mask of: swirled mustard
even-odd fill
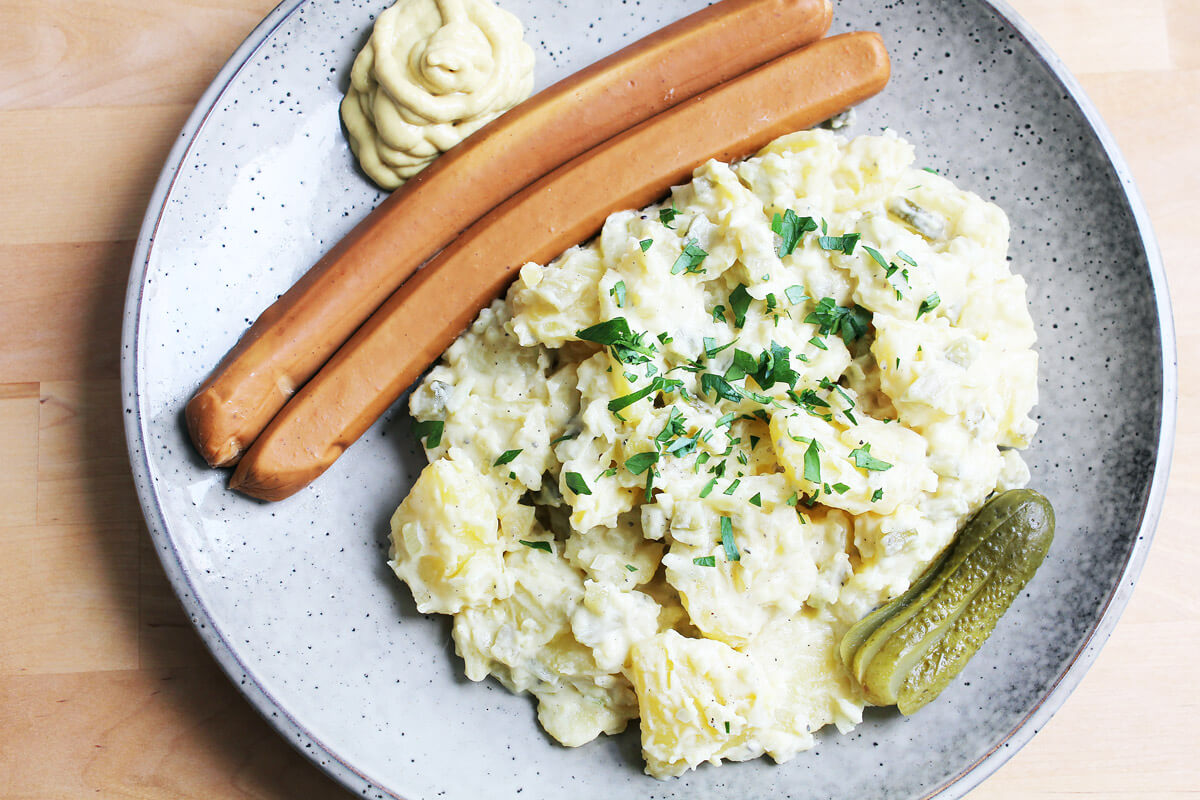
[[[400,0],[379,15],[371,36],[353,64],[350,85],[340,109],[353,152],[367,175],[384,189],[394,189],[474,131],[529,96],[533,82],[533,51],[524,41],[521,20],[487,0]]]

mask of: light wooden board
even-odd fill
[[[330,798],[346,796],[263,722],[216,667],[179,607],[148,542],[124,458],[117,373],[123,293],[133,242],[155,178],[188,112],[225,59],[276,0],[0,0],[0,405],[0,798]],[[1082,685],[1032,742],[970,796],[974,800],[1009,798],[1147,798],[1200,796],[1200,703],[1194,690],[1200,657],[1200,319],[1188,306],[1200,293],[1200,198],[1200,0],[1017,0],[1013,3],[1067,61],[1110,125],[1132,167],[1161,239],[1178,320],[1181,395],[1176,455],[1164,516],[1139,586],[1120,624]]]

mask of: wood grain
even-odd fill
[[[0,387],[0,799],[61,798],[348,798],[254,713],[207,653],[175,598],[145,532],[125,458],[117,368],[124,289],[132,245],[154,182],[184,120],[222,62],[276,0],[0,0]],[[1128,159],[1161,240],[1176,312],[1180,363],[1179,424],[1174,465],[1164,515],[1138,588],[1122,620],[1079,689],[1033,741],[974,792],[971,800],[1200,797],[1200,711],[1194,686],[1200,651],[1200,368],[1200,319],[1187,305],[1200,294],[1200,200],[1194,188],[1200,165],[1200,1],[1016,0],[1012,3],[1074,70],[1112,129]]]
[[[0,272],[0,319],[5,320],[5,347],[0,350],[0,383],[45,380],[72,380],[110,378],[118,373],[124,297],[133,250],[132,242],[91,242],[87,243],[47,243],[23,245],[0,245],[0,263],[11,267]]]

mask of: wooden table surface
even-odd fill
[[[273,0],[0,0],[0,798],[241,798],[349,797],[270,729],[222,674],[185,617],[148,542],[124,453],[118,371],[122,303],[134,242],[155,179],[186,116],[228,55],[274,5]],[[1082,684],[1049,724],[970,798],[1133,797],[1200,796],[1200,500],[1200,317],[1187,306],[1200,290],[1200,0],[1018,0],[1015,5],[1074,71],[1114,132],[1143,193],[1161,241],[1175,308],[1180,359],[1179,423],[1172,477],[1163,516],[1139,586],[1118,627]]]

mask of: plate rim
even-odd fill
[[[300,725],[247,668],[198,598],[178,556],[158,495],[146,450],[149,420],[144,416],[139,393],[138,357],[141,311],[145,293],[145,281],[156,235],[181,166],[221,97],[261,47],[308,0],[283,0],[247,35],[202,94],[177,137],[150,196],[133,255],[124,304],[120,368],[126,444],[140,507],[156,552],[173,589],[206,647],[241,694],[285,740],[343,787],[356,793],[403,799],[345,761],[304,726]],[[1098,619],[1048,691],[991,749],[922,796],[962,797],[993,774],[1040,731],[1080,683],[1114,629],[1130,599],[1149,551],[1165,498],[1174,446],[1178,397],[1177,345],[1165,269],[1149,214],[1126,161],[1108,127],[1074,75],[1034,29],[1004,0],[972,0],[1007,23],[1080,111],[1116,174],[1145,251],[1159,323],[1162,389],[1157,447],[1150,484],[1145,493],[1138,533],[1118,580],[1104,602]]]

